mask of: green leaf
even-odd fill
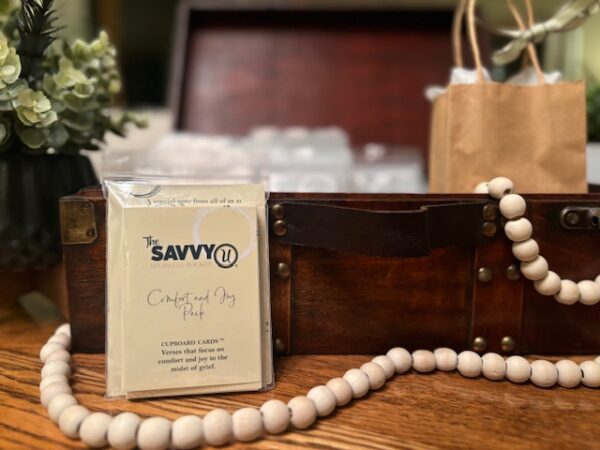
[[[24,79],[28,79],[32,78],[39,79],[41,78],[40,74],[45,51],[53,43],[58,28],[53,24],[56,20],[53,7],[54,0],[22,0],[21,15],[18,25],[20,40],[18,49],[18,53],[21,59],[22,69],[21,73]]]
[[[21,78],[11,85],[5,88],[0,90],[0,101],[6,101],[15,99],[19,94],[19,93],[28,88],[28,85],[26,81]]]
[[[48,145],[53,148],[57,149],[61,147],[66,143],[69,138],[69,133],[64,125],[58,124],[52,125],[49,130]]]
[[[72,116],[67,117],[63,117],[62,121],[63,125],[70,129],[79,131],[80,132],[85,132],[91,130],[94,124],[93,121],[93,116],[88,113],[87,114],[83,114]]]
[[[8,139],[9,135],[9,130],[4,123],[0,123],[0,145],[4,144]]]
[[[19,124],[16,124],[15,129],[19,137],[23,143],[28,147],[32,149],[38,149],[42,147],[47,141],[49,133],[48,129],[23,126]]]

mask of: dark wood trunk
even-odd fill
[[[431,255],[411,258],[367,256],[285,243],[270,229],[271,299],[275,347],[285,353],[377,353],[397,344],[411,348],[445,346],[460,349],[472,348],[475,337],[485,338],[486,350],[507,353],[591,353],[600,351],[600,307],[580,305],[566,306],[537,293],[530,282],[520,276],[513,281],[506,270],[519,262],[512,256],[510,243],[502,231],[502,220],[497,216],[493,221],[499,231],[492,238],[482,237],[482,245],[432,249]],[[77,236],[83,236],[87,243],[66,243],[64,247],[74,345],[75,351],[102,352],[104,348],[106,251],[105,202],[100,188],[84,190],[77,196],[64,198],[61,202],[63,217],[72,217],[63,222],[63,235],[77,242]],[[568,206],[600,207],[600,195],[527,195],[528,213],[543,254],[557,273],[572,280],[592,279],[600,273],[600,233],[598,229],[568,230],[561,225],[561,212]],[[287,202],[307,202],[372,210],[418,210],[421,206],[453,202],[481,202],[486,197],[475,195],[427,195],[297,194],[271,193],[269,201],[270,206]],[[493,275],[490,282],[481,282],[476,274],[480,267],[488,267]],[[315,220],[309,226],[327,229],[329,224]],[[514,348],[502,347],[504,337],[513,339]],[[93,222],[72,219],[87,216],[91,208]],[[281,267],[282,262],[290,268],[289,277]],[[364,239],[374,238],[365,228]]]

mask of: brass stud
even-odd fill
[[[567,214],[565,219],[568,224],[573,226],[577,224],[580,220],[580,216],[576,212],[572,211],[568,213]]]
[[[520,271],[517,265],[516,264],[512,264],[506,269],[507,278],[512,281],[516,281],[520,279],[521,276]]]
[[[275,353],[279,355],[284,354],[285,350],[285,346],[283,342],[280,338],[276,338],[274,343],[274,347]]]
[[[284,217],[284,213],[285,213],[283,205],[279,204],[276,204],[271,207],[271,212],[274,218],[277,219],[283,219]]]
[[[289,278],[290,274],[290,270],[289,265],[283,262],[279,262],[277,265],[277,274],[281,279],[285,279]]]
[[[481,352],[485,350],[487,347],[487,343],[486,339],[480,336],[478,336],[473,340],[473,344],[472,346],[473,350],[477,352]]]
[[[494,221],[497,217],[497,207],[496,205],[492,203],[487,203],[483,208],[483,213],[482,215],[484,220],[489,221]]]
[[[278,236],[283,236],[287,234],[287,225],[285,221],[283,220],[278,220],[274,222],[273,227],[274,233]]]
[[[483,228],[482,226],[484,236],[490,238],[496,235],[497,231],[497,227],[495,223],[491,221],[485,221],[483,224]]]
[[[482,267],[477,270],[477,277],[479,281],[483,283],[487,283],[491,281],[492,279],[492,270],[488,267]]]
[[[506,336],[502,338],[501,343],[501,347],[504,352],[510,352],[514,350],[516,346],[516,341],[510,336]]]

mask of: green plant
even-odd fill
[[[600,142],[600,84],[597,84],[589,89],[587,95],[588,139],[591,142]]]
[[[105,32],[101,32],[97,38],[89,43],[79,39],[71,44],[56,36],[60,30],[55,25],[54,0],[0,0],[0,151],[17,147],[36,152],[44,153],[51,149],[56,152],[75,153],[82,149],[98,150],[107,131],[123,136],[127,124],[132,123],[140,127],[145,126],[145,122],[133,114],[125,113],[117,117],[111,115],[110,110],[114,99],[121,89],[121,80],[116,61],[116,51]]]

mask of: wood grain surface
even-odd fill
[[[381,390],[371,393],[363,400],[355,401],[303,432],[290,432],[232,448],[280,449],[299,448],[340,449],[361,448],[378,449],[401,448],[421,449],[434,448],[600,448],[600,391],[583,388],[568,390],[562,388],[540,389],[529,385],[519,386],[504,382],[492,382],[482,379],[465,379],[456,374],[437,373],[429,375],[408,374],[392,378]],[[286,401],[293,396],[303,394],[311,387],[343,374],[348,368],[359,366],[371,357],[358,355],[296,356],[282,357],[276,360],[277,387],[268,392],[245,394],[202,396],[143,401],[105,400],[104,396],[104,361],[102,355],[76,354],[74,358],[73,389],[80,403],[94,411],[101,410],[116,413],[126,410],[135,412],[144,417],[160,415],[173,419],[180,415],[192,413],[202,415],[214,408],[224,408],[231,412],[243,406],[258,406],[268,399],[276,398]],[[0,449],[47,449],[82,448],[81,443],[66,438],[48,418],[38,399],[41,363],[38,358],[39,348],[53,331],[55,323],[35,324],[19,309],[0,306]]]

